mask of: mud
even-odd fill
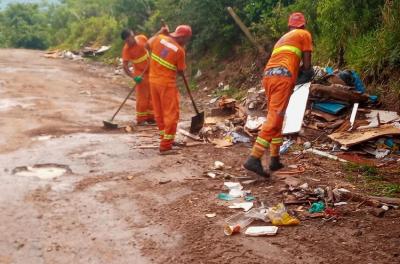
[[[112,76],[113,69],[92,64],[42,58],[39,52],[20,50],[0,50],[0,124],[2,128],[0,132],[0,263],[237,263],[399,263],[400,225],[398,211],[389,211],[382,220],[369,215],[365,208],[352,204],[342,209],[341,218],[336,222],[302,219],[301,226],[280,229],[277,236],[264,238],[246,237],[242,235],[226,237],[223,232],[224,219],[236,212],[215,200],[222,188],[224,180],[202,177],[216,159],[223,161],[232,175],[247,175],[240,165],[248,153],[248,146],[241,146],[225,150],[217,150],[209,146],[184,149],[180,155],[164,157],[157,155],[157,150],[137,148],[141,145],[156,145],[158,141],[156,128],[135,128],[131,134],[123,130],[107,131],[102,128],[102,120],[109,118],[129,91],[127,80]],[[289,155],[284,159],[288,164],[302,163],[308,171],[297,179],[316,186],[326,184],[351,188],[338,164],[307,156],[299,161]],[[281,200],[279,190],[285,183],[276,178],[272,183],[258,183],[249,187],[257,198],[272,206]],[[131,123],[134,113],[133,98],[115,120],[123,124]],[[206,218],[207,213],[216,213],[216,218]],[[189,118],[193,114],[185,111],[183,118]]]

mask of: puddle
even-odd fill
[[[70,168],[69,167],[65,165],[53,164],[37,164],[39,165],[18,167],[13,170],[12,173],[17,176],[26,177],[36,177],[45,180],[52,179],[63,175],[67,173],[71,173],[72,172]]]
[[[7,73],[12,73],[25,72],[44,73],[56,73],[60,72],[60,70],[55,68],[34,68],[16,67],[1,67],[0,70],[0,72]]]
[[[32,103],[23,103],[18,101],[20,100],[16,99],[1,99],[0,102],[0,111],[3,111],[18,107],[20,107],[23,109],[24,109],[31,107],[36,105]]]
[[[34,140],[39,141],[46,141],[51,139],[55,137],[51,135],[40,135],[42,136],[38,136],[34,138]]]

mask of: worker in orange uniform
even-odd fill
[[[287,106],[297,80],[297,83],[305,83],[311,80],[313,76],[313,71],[311,63],[311,54],[313,49],[312,42],[312,36],[305,28],[306,20],[303,14],[298,12],[291,15],[288,22],[289,32],[282,36],[273,49],[272,54],[265,68],[263,82],[266,94],[268,106],[267,120],[263,125],[254,145],[250,156],[243,166],[247,169],[254,172],[263,177],[269,177],[269,172],[265,170],[262,165],[261,159],[266,149],[270,148],[270,154],[269,171],[275,171],[280,169],[284,166],[280,161],[279,153],[280,147],[283,143],[282,130],[283,122]]]
[[[154,37],[149,40],[149,48],[151,52],[150,75],[150,87],[152,95],[154,113],[156,122],[159,129],[161,141],[160,146],[160,154],[175,154],[176,152],[173,148],[179,117],[179,93],[176,82],[177,75],[183,75],[186,68],[185,56],[185,51],[184,47],[188,42],[192,35],[192,30],[190,26],[186,25],[181,25],[176,28],[175,32],[168,34],[160,34]]]
[[[121,34],[121,38],[124,40],[125,44],[122,51],[123,68],[126,74],[130,77],[132,77],[136,84],[136,117],[138,125],[147,125],[154,124],[155,122],[153,114],[150,88],[149,83],[149,71],[150,57],[146,47],[148,39],[145,35],[135,35],[133,31],[129,29],[125,29]],[[130,62],[133,67],[133,71],[130,70]]]

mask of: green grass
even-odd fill
[[[382,172],[375,167],[367,165],[361,165],[352,163],[348,163],[343,166],[344,171],[348,172],[346,179],[350,182],[356,184],[370,194],[380,196],[390,196],[388,197],[398,196],[400,193],[400,183],[393,183],[386,181],[384,176]]]

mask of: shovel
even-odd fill
[[[197,134],[203,127],[205,119],[204,112],[199,112],[192,95],[186,78],[184,74],[182,74],[182,76],[185,86],[190,98],[193,105],[194,109],[196,113],[196,116],[192,117],[191,122],[190,133],[195,134]]]
[[[116,116],[120,111],[125,104],[129,97],[131,96],[135,89],[136,85],[136,82],[135,84],[120,106],[116,112],[114,114],[110,120],[104,120],[103,123],[104,127],[108,129],[117,129],[119,124],[113,123],[113,121]]]

